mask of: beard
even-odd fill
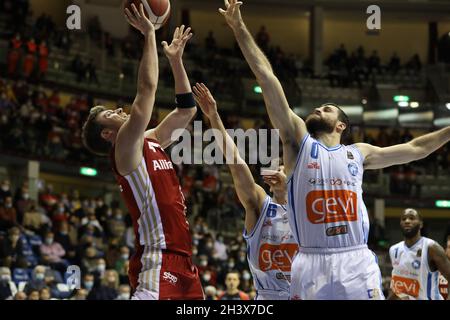
[[[310,114],[307,118],[305,122],[308,132],[314,137],[317,137],[319,133],[326,133],[328,134],[333,132],[336,124],[334,122],[334,124],[321,118],[320,116],[314,116],[314,114]]]
[[[408,239],[413,238],[415,236],[416,236],[420,229],[420,225],[416,225],[409,230],[402,229],[403,236]]]

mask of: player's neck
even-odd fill
[[[414,237],[410,238],[405,238],[404,240],[405,244],[407,247],[411,247],[419,241],[422,236],[421,235],[419,231]]]
[[[324,145],[329,148],[334,147],[340,144],[341,137],[340,136],[340,135],[334,132],[332,133],[319,133],[315,138],[321,142]]]
[[[230,295],[235,295],[239,293],[239,289],[230,289],[232,290],[227,290],[227,294]]]

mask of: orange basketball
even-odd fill
[[[128,8],[132,12],[131,4],[134,3],[139,10],[141,2],[144,6],[144,10],[146,15],[153,24],[156,30],[160,29],[168,20],[170,16],[171,8],[169,0],[125,0],[123,3],[123,8]]]

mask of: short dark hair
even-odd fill
[[[342,140],[349,138],[350,134],[350,122],[348,117],[346,114],[337,104],[333,103],[325,103],[321,105],[323,106],[330,105],[336,107],[338,110],[338,120],[342,122],[346,125],[346,129],[342,132],[341,139]]]
[[[423,222],[423,218],[419,211],[413,208],[408,208],[404,210],[402,214],[402,217],[404,213],[411,211],[415,212],[417,214],[419,221]]]
[[[100,124],[96,119],[99,113],[100,113],[108,109],[102,106],[96,106],[91,109],[88,117],[82,128],[82,140],[85,147],[91,152],[97,155],[102,156],[107,156],[110,150],[111,146],[109,142],[102,138],[101,133],[106,127]]]

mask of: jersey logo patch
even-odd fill
[[[356,176],[358,173],[358,167],[357,165],[353,163],[349,163],[348,168],[349,171],[352,176]]]
[[[306,202],[307,216],[309,221],[314,224],[320,224],[334,222],[351,221],[355,221],[358,219],[357,210],[357,195],[355,192],[347,190],[316,190],[308,193],[306,197]]]
[[[316,170],[320,169],[320,165],[316,162],[313,162],[307,165],[308,170],[309,169],[316,169]]]
[[[412,267],[417,270],[418,269],[420,268],[421,264],[422,263],[418,260],[416,260],[412,262]]]
[[[326,230],[326,235],[329,236],[334,236],[346,234],[348,233],[348,230],[347,225],[341,225],[339,226],[331,227]]]
[[[318,155],[319,151],[318,147],[318,143],[314,142],[312,145],[311,152],[311,158],[316,159],[318,159]]]
[[[393,275],[391,281],[391,288],[395,294],[399,295],[400,294],[405,294],[414,297],[418,297],[420,288],[420,284],[417,280],[398,276],[397,275]]]
[[[298,245],[293,243],[284,244],[276,245],[265,243],[260,247],[259,254],[259,265],[261,270],[263,271],[278,270],[284,272],[288,272],[291,270],[291,266],[293,259],[297,253],[298,249]]]
[[[354,156],[353,156],[352,152],[348,151],[347,152],[347,158],[351,160],[354,160]]]

